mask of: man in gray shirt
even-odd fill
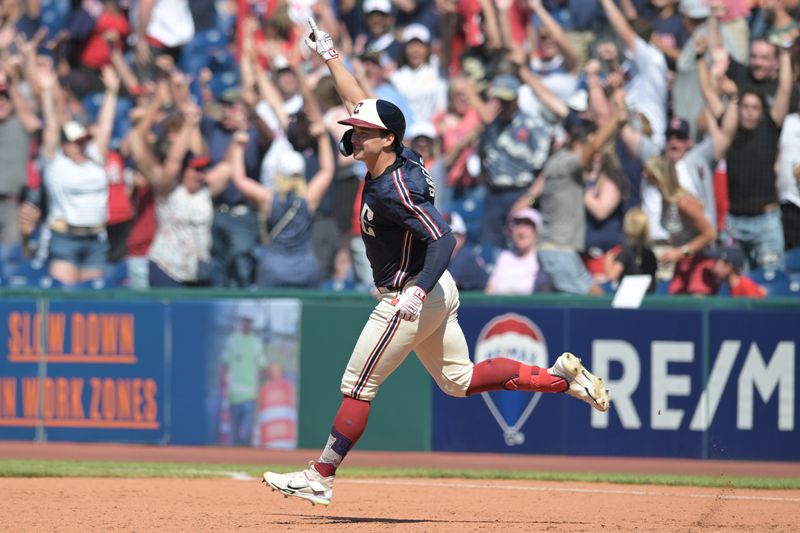
[[[595,149],[587,143],[591,128],[580,126],[572,129],[570,143],[549,158],[536,182],[522,202],[529,202],[535,198],[543,221],[538,247],[538,258],[543,271],[547,274],[556,290],[574,294],[602,294],[602,290],[585,267],[579,253],[584,249],[586,232],[586,217],[584,205],[584,189],[583,170],[590,162]]]
[[[30,134],[40,128],[40,121],[31,111],[25,99],[20,92],[17,82],[0,73],[0,145],[2,149],[0,153],[0,261],[3,261],[12,248],[20,243],[21,237],[18,221],[19,197],[26,180],[29,155]]]

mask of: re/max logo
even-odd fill
[[[765,358],[756,342],[751,343],[742,350],[742,340],[725,340],[721,344],[708,376],[707,382],[688,422],[690,431],[705,431],[712,425],[723,395],[728,387],[737,358],[744,354],[744,363],[736,379],[736,429],[741,430],[753,430],[755,395],[766,404],[777,393],[777,430],[791,432],[795,427],[795,343],[791,341],[779,341],[770,357]],[[668,407],[670,397],[688,397],[692,395],[692,379],[690,375],[670,372],[670,363],[695,363],[695,346],[693,342],[671,341],[652,341],[650,345],[650,428],[657,430],[675,430],[680,428],[687,414],[686,410]],[[640,355],[632,344],[622,340],[599,339],[593,341],[591,367],[597,375],[610,376],[611,364],[621,365],[623,371],[605,382],[612,395],[611,417],[615,413],[624,429],[641,429],[642,421],[632,397],[642,382]],[[609,415],[592,410],[591,423],[592,428],[606,428],[609,424]]]

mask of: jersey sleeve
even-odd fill
[[[434,206],[435,187],[432,180],[421,165],[409,162],[391,173],[391,194],[387,195],[386,202],[386,216],[411,232],[413,236],[425,242],[435,241],[452,230]]]

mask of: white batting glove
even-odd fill
[[[309,16],[308,21],[311,30],[311,34],[305,38],[305,42],[308,47],[315,51],[326,61],[340,57],[339,53],[334,47],[333,40],[329,34],[319,29],[314,18]]]
[[[396,314],[398,314],[402,320],[413,322],[419,318],[423,304],[427,296],[426,292],[418,286],[413,286],[405,291],[392,301]]]

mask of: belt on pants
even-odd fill
[[[419,276],[420,275],[416,275],[408,279],[403,282],[403,286],[397,287],[376,287],[377,291],[381,294],[385,294],[393,292],[397,292],[403,290],[404,288],[413,286],[416,282]]]
[[[243,204],[231,206],[226,204],[222,204],[216,207],[216,211],[219,213],[228,213],[234,216],[242,216],[248,214],[250,210],[249,206]]]
[[[96,236],[100,234],[105,230],[105,226],[90,226],[92,227],[74,226],[69,224],[62,219],[56,219],[51,222],[50,226],[53,231],[74,236]]]
[[[377,287],[378,292],[381,294],[386,294],[391,292],[395,292],[399,290],[399,288],[383,287]]]
[[[761,206],[738,208],[734,207],[729,210],[729,213],[734,216],[743,217],[754,217],[766,214],[779,210],[780,208],[779,204],[775,203],[771,203]]]

